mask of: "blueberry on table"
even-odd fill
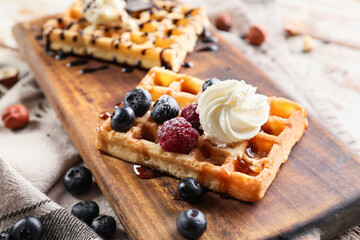
[[[150,114],[152,119],[158,124],[162,124],[167,120],[169,120],[178,116],[179,114],[180,108],[176,100],[172,97],[167,95],[163,95],[157,100],[152,109]]]
[[[207,221],[205,216],[201,211],[193,209],[189,209],[182,212],[177,219],[176,224],[178,232],[184,237],[188,239],[197,239],[201,237],[204,233],[206,231],[207,225]]]
[[[220,82],[220,80],[216,78],[211,78],[207,79],[204,83],[202,87],[202,90],[203,92],[209,87]]]
[[[72,207],[71,214],[89,225],[90,225],[93,219],[99,215],[99,207],[97,203],[93,201],[83,201],[76,204]]]
[[[11,231],[9,235],[11,240],[40,240],[43,234],[44,230],[43,225],[39,219],[35,217],[31,216],[26,216],[28,217],[23,218],[17,222],[16,222]]]
[[[0,233],[0,240],[9,240],[9,234],[7,233]]]
[[[91,224],[92,229],[101,237],[105,239],[107,239],[109,238],[115,233],[116,229],[116,223],[114,218],[110,216],[101,215],[93,219],[93,220]]]
[[[85,167],[81,166],[74,166],[69,169],[65,174],[63,179],[63,183],[67,191],[74,195],[83,193],[87,191],[91,188],[92,182],[92,175],[90,171]]]
[[[182,200],[184,200],[190,202],[195,202],[201,198],[202,194],[202,189],[200,184],[197,180],[193,178],[188,177],[179,181],[177,188],[178,193]]]
[[[122,106],[115,109],[113,115],[111,116],[111,120],[110,124],[112,129],[118,132],[126,132],[133,126],[135,119],[135,114],[132,108],[128,106]]]
[[[150,94],[147,90],[141,88],[137,88],[130,91],[126,94],[124,101],[124,106],[128,106],[132,108],[136,116],[140,117],[144,115],[150,109],[152,101],[152,98]]]

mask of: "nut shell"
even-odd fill
[[[223,14],[219,16],[215,19],[215,25],[217,29],[224,31],[230,31],[230,30],[232,26],[232,20],[229,14]]]
[[[4,85],[6,87],[10,87],[14,85],[18,80],[18,76],[19,74],[18,70],[12,67],[4,67],[0,68],[0,84]]]
[[[314,39],[310,36],[307,35],[303,36],[303,51],[305,52],[309,52],[313,50],[315,46],[315,44]]]
[[[259,46],[266,40],[267,36],[267,30],[263,27],[260,25],[254,25],[252,26],[251,26],[247,35],[247,40],[248,40],[250,44],[254,45]]]
[[[5,127],[13,130],[22,128],[26,126],[28,124],[29,120],[29,113],[26,107],[20,104],[15,104],[10,106],[3,112],[2,116],[2,120],[3,122]]]
[[[284,29],[285,33],[289,36],[295,36],[300,34],[303,30],[303,24],[301,22],[291,21],[286,21],[284,25]]]

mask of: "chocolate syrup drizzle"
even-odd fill
[[[134,171],[137,176],[138,177],[142,179],[150,179],[158,177],[163,175],[162,173],[150,168],[135,164],[133,166]]]
[[[173,34],[173,30],[175,29],[170,29],[169,31],[168,29],[167,36],[168,37],[169,37]]]
[[[95,45],[96,43],[96,36],[92,35],[91,37],[91,41],[90,39],[91,44]]]
[[[191,9],[187,11],[184,15],[186,18],[191,17],[192,12],[193,12],[197,9]]]
[[[40,40],[44,39],[43,38],[43,35],[41,34],[39,34],[35,36],[34,39],[39,41]]]
[[[110,66],[106,65],[101,66],[96,68],[85,68],[79,71],[81,75],[82,74],[91,73],[97,71],[106,69]]]
[[[103,120],[107,120],[110,116],[111,117],[112,114],[110,112],[105,111],[103,112],[102,112],[99,114],[99,118]]]
[[[214,51],[218,50],[218,46],[214,45],[210,45],[197,49],[198,52],[207,51]]]
[[[192,68],[194,65],[194,63],[190,61],[186,62],[184,62],[180,65],[183,67],[188,68]]]
[[[75,60],[70,62],[65,65],[68,67],[70,67],[82,65],[89,63],[89,60],[85,59],[77,59],[79,60]]]
[[[71,28],[74,23],[72,22],[68,23],[68,24],[65,29],[68,30]]]
[[[45,51],[49,51],[50,49],[50,36],[54,29],[50,29],[52,30],[48,30],[50,31],[46,33],[44,37],[45,37]]]
[[[63,29],[59,36],[60,39],[63,40],[65,39],[64,31]]]
[[[202,41],[205,43],[211,43],[216,42],[219,40],[215,37],[213,37],[210,31],[207,27],[204,26],[203,29],[203,33],[201,35]]]
[[[58,24],[62,24],[63,21],[62,18],[57,18],[57,20]]]
[[[68,55],[67,54],[60,50],[61,51],[58,51],[54,57],[56,60],[60,60],[65,59]]]
[[[137,61],[134,67],[141,67],[141,61],[139,61],[141,60]]]
[[[163,54],[166,49],[170,49],[168,48],[164,48],[160,53],[160,58],[161,66],[165,67],[167,69],[171,69],[171,65],[164,59]]]
[[[122,67],[122,72],[126,73],[133,72],[134,68],[134,67],[124,64]]]
[[[176,192],[176,194],[175,192],[171,198],[173,200],[182,200],[178,192]]]

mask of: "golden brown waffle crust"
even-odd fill
[[[191,177],[195,178],[204,186],[214,191],[219,192],[243,201],[256,201],[261,199],[275,177],[282,163],[286,162],[292,148],[303,135],[308,124],[305,109],[299,104],[283,98],[269,97],[270,112],[268,122],[263,125],[262,130],[253,138],[249,140],[230,144],[222,148],[214,146],[202,136],[198,140],[196,147],[188,154],[175,153],[164,150],[157,142],[157,133],[159,126],[152,121],[148,112],[145,116],[136,118],[134,127],[125,133],[113,131],[110,125],[110,119],[106,120],[98,129],[97,147],[100,151],[129,162],[146,166],[168,173],[178,178]],[[139,87],[148,86],[150,76],[171,75],[175,73],[159,68],[154,68],[148,74],[140,83]],[[188,76],[175,74],[178,79],[190,79],[194,81],[202,81]],[[252,149],[257,149],[257,153],[251,156],[246,152]],[[153,82],[160,83],[157,79]],[[200,93],[200,88],[195,96]],[[181,101],[178,95],[177,101]],[[155,88],[160,86],[152,86]]]
[[[60,17],[50,19],[43,25],[43,43],[47,50],[62,51],[66,53],[71,53],[82,56],[90,56],[100,59],[149,69],[155,66],[164,66],[176,72],[180,70],[182,64],[187,54],[193,51],[199,35],[203,32],[204,26],[209,26],[209,22],[204,8],[184,5],[170,1],[164,1],[156,0],[155,3],[164,9],[153,9],[152,13],[145,11],[137,18],[132,18],[137,25],[135,29],[125,29],[113,24],[109,25],[101,24],[97,26],[95,31],[90,34],[83,30],[90,25],[85,19],[82,13],[82,5],[80,0],[77,0],[72,7],[65,10]]]

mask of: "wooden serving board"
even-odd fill
[[[44,19],[17,25],[14,29],[14,34],[22,53],[32,69],[38,82],[87,165],[91,170],[98,184],[126,230],[131,239],[182,239],[177,232],[175,223],[178,216],[183,210],[191,208],[199,209],[207,216],[208,228],[202,239],[248,239],[291,238],[307,235],[317,238],[327,239],[355,225],[360,223],[360,161],[352,155],[347,148],[324,129],[321,124],[309,116],[309,127],[301,141],[293,148],[288,161],[283,166],[262,200],[254,203],[247,203],[232,199],[224,199],[218,194],[209,191],[198,204],[192,204],[182,201],[172,200],[178,180],[171,177],[162,177],[146,180],[140,179],[135,175],[132,164],[99,153],[95,148],[96,128],[102,121],[99,117],[100,112],[113,110],[113,105],[121,101],[126,92],[134,88],[147,72],[137,69],[131,73],[123,73],[118,65],[93,60],[85,67],[93,67],[108,64],[108,69],[89,74],[78,73],[84,66],[67,68],[65,64],[77,58],[72,56],[62,60],[56,60],[46,54],[35,37],[39,32]],[[259,92],[271,96],[289,97],[277,88],[269,78],[252,64],[240,53],[220,38],[218,52],[192,52],[187,59],[194,62],[195,67],[181,70],[181,72],[205,79],[210,77],[244,79],[249,83],[258,87]]]

